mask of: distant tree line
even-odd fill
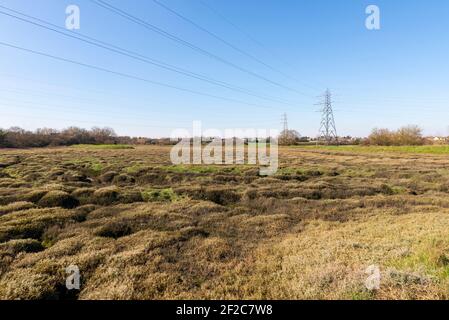
[[[169,138],[158,138],[160,139],[138,137],[118,136],[113,129],[108,127],[102,128],[95,127],[89,130],[76,127],[71,127],[61,130],[45,128],[38,129],[34,131],[30,131],[17,127],[13,127],[8,129],[0,129],[0,148],[24,148],[58,146],[67,146],[81,144],[128,144],[137,145],[141,144],[164,145],[173,145],[177,143]],[[357,144],[387,146],[414,145],[433,144],[434,142],[423,137],[422,133],[422,129],[414,125],[408,125],[397,130],[381,129],[375,128],[367,138],[339,137],[339,144]],[[282,131],[278,138],[279,145],[298,145],[311,143],[315,140],[307,137],[301,137],[297,131],[293,130]],[[212,139],[203,138],[205,143]],[[244,139],[247,144],[252,139]]]
[[[27,148],[36,147],[59,146],[67,146],[79,144],[137,144],[140,138],[122,137],[117,136],[114,130],[110,128],[101,128],[95,127],[89,130],[76,127],[70,127],[62,130],[58,130],[47,128],[38,129],[34,131],[30,131],[17,127],[13,127],[8,129],[0,129],[0,147],[5,148]]]
[[[349,136],[343,137],[339,137],[338,142],[339,144],[344,145],[348,144],[355,145],[360,144],[365,145],[388,146],[409,146],[429,144],[433,144],[436,142],[429,139],[427,139],[423,136],[421,128],[415,125],[408,125],[396,130],[377,128],[373,129],[370,135],[365,138],[354,138]],[[303,145],[310,144],[315,142],[319,143],[319,141],[311,139],[307,137],[301,137],[297,131],[293,130],[287,130],[280,133],[278,140],[280,145]]]

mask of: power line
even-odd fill
[[[156,4],[161,7],[175,15],[200,30],[206,33],[212,37],[245,56],[251,59],[273,71],[274,71],[288,78],[292,78],[290,76],[281,71],[242,49],[233,44],[219,36],[215,33],[209,30],[183,15],[166,5],[157,0],[151,0]]]
[[[112,74],[131,79],[140,81],[159,86],[199,95],[213,98],[236,103],[248,105],[261,108],[272,108],[272,107],[264,105],[250,103],[230,98],[215,95],[201,92],[176,86],[164,83],[151,80],[137,76],[132,75],[125,73],[115,71],[105,68],[96,66],[81,62],[60,57],[42,52],[37,51],[10,44],[4,42],[0,42],[0,46],[1,45],[22,51],[46,57],[56,60],[68,63],[85,67],[91,69],[107,73]]]
[[[322,111],[322,116],[319,133],[319,140],[323,140],[327,144],[331,144],[338,143],[338,139],[332,107],[332,95],[329,89],[327,89],[323,97],[323,101],[317,105],[322,105],[321,113]]]
[[[250,40],[252,41],[262,48],[266,49],[267,50],[266,46],[258,40],[256,39],[244,30],[229,19],[219,12],[214,8],[205,2],[206,1],[198,0],[201,4],[212,12],[237,30]],[[270,52],[270,54],[276,56],[273,52]]]
[[[171,40],[176,42],[193,50],[199,53],[236,69],[240,71],[248,74],[259,79],[267,82],[271,84],[282,88],[286,90],[295,92],[302,95],[311,97],[311,96],[295,89],[270,79],[259,74],[237,65],[208,51],[201,48],[193,44],[154,25],[128,13],[123,10],[113,6],[101,0],[89,0],[99,6],[120,16],[160,35]]]
[[[35,22],[1,11],[0,14],[2,14],[16,19],[57,33],[107,50],[136,60],[162,68],[167,70],[193,78],[215,85],[262,99],[289,105],[294,105],[279,98],[272,97],[265,95],[261,95],[250,90],[233,85],[226,82],[214,79],[201,74],[195,73],[185,69],[162,62],[134,52],[102,41],[82,34],[68,34],[65,29],[41,19],[17,11],[0,5],[0,8],[2,8],[10,11],[46,24],[65,31],[63,32],[57,30]],[[80,38],[82,37],[87,39]]]
[[[233,22],[217,10],[202,0],[198,0],[202,5],[219,17],[228,24],[230,25],[242,34],[248,39],[250,40],[266,51],[272,56],[278,60],[283,62],[286,65],[293,68],[294,66],[281,57],[276,53],[268,48],[265,44],[258,40]],[[322,90],[313,85],[307,84],[292,76],[288,74],[282,73],[285,76],[293,80],[310,89],[317,90]]]

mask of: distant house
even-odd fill
[[[444,137],[436,136],[429,136],[425,138],[428,141],[435,144],[441,144],[446,143],[448,142],[448,138]]]

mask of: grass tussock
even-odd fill
[[[75,145],[71,146],[71,148],[87,150],[91,149],[94,150],[121,150],[134,149],[134,147],[130,145],[118,144],[108,144],[90,145],[86,145],[80,144],[82,145]]]
[[[0,299],[449,299],[449,285],[449,174],[446,147],[280,147],[280,170],[272,177],[260,177],[255,166],[173,166],[169,160],[170,147],[153,146],[124,149],[114,145],[31,150],[10,150],[0,157]],[[69,291],[65,288],[66,268],[73,263],[80,268],[82,280],[81,290]],[[367,267],[379,266],[381,281],[379,290],[368,290],[365,285]]]
[[[41,207],[60,207],[64,208],[69,209],[73,208],[79,205],[79,201],[75,198],[73,197],[69,194],[63,191],[51,191],[47,193],[39,200],[38,205]]]
[[[8,214],[9,213],[33,208],[37,207],[33,203],[26,201],[20,201],[18,202],[11,203],[9,204],[4,206],[0,206],[0,215]]]

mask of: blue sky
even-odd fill
[[[190,128],[193,120],[202,120],[204,128],[280,128],[281,115],[287,112],[290,126],[304,135],[315,136],[319,128],[318,96],[328,87],[335,95],[335,116],[338,134],[364,136],[374,127],[396,128],[408,124],[419,124],[427,134],[449,135],[449,61],[449,2],[445,0],[373,1],[351,0],[158,0],[243,51],[253,56],[263,64],[226,45],[149,0],[109,0],[105,1],[238,67],[233,67],[197,52],[110,12],[87,0],[0,0],[0,5],[63,27],[66,19],[65,8],[71,4],[79,5],[81,12],[81,29],[76,32],[140,54],[256,93],[257,97],[225,88],[162,69],[17,20],[0,14],[0,42],[6,43],[189,90],[239,101],[228,101],[156,85],[51,59],[0,45],[0,127],[20,126],[27,129],[43,127],[63,128],[72,125],[88,128],[95,126],[111,126],[120,134],[138,136],[167,136],[175,128]],[[365,8],[371,4],[378,5],[381,13],[381,29],[373,32],[365,28]],[[237,69],[242,68],[253,74]]]

